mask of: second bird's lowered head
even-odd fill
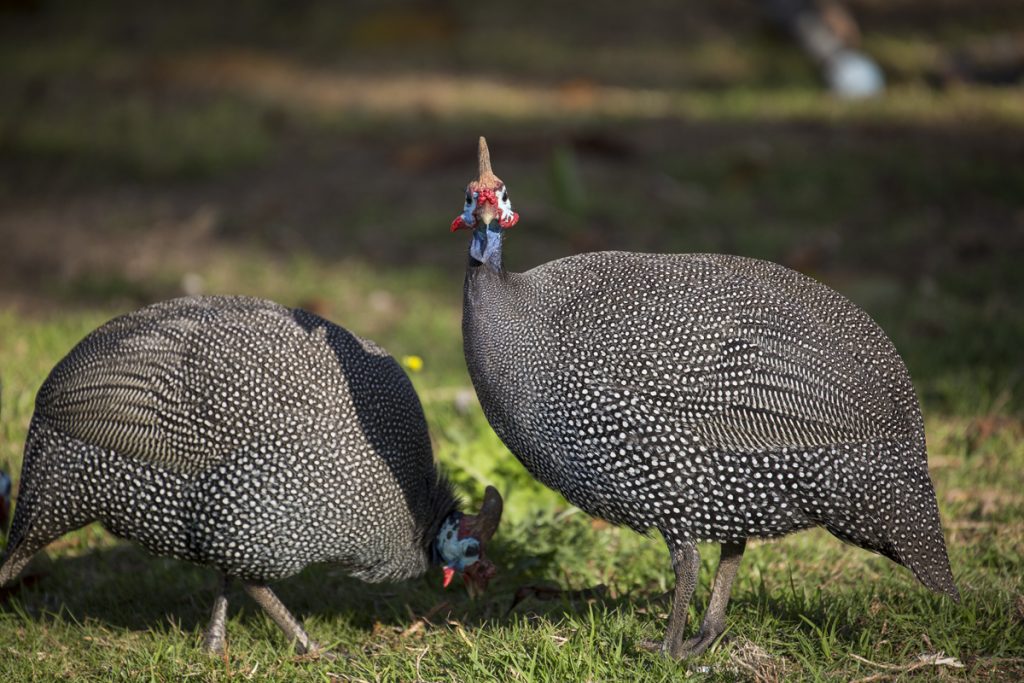
[[[466,189],[465,200],[462,213],[454,219],[451,225],[452,232],[462,229],[473,229],[473,240],[470,246],[470,257],[478,264],[487,263],[499,271],[501,267],[501,231],[513,227],[519,221],[519,216],[512,208],[507,187],[502,180],[495,175],[491,167],[490,156],[485,137],[479,137],[479,170],[477,179],[469,183]]]
[[[494,565],[485,556],[485,547],[497,529],[503,510],[503,499],[494,487],[488,485],[480,512],[476,516],[454,511],[442,524],[434,542],[435,560],[443,565],[444,587],[449,585],[455,573],[460,573],[471,597],[482,592],[496,572]]]

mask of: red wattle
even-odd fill
[[[461,215],[457,217],[452,221],[450,232],[454,232],[464,227],[468,227],[465,222]]]
[[[499,224],[503,229],[507,229],[512,227],[516,225],[519,219],[519,214],[513,211],[511,218],[507,219],[500,219]]]
[[[446,588],[448,587],[454,577],[455,571],[452,567],[446,566],[443,569],[444,578],[443,579],[443,587]]]

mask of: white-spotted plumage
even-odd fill
[[[745,539],[774,537],[821,525],[843,540],[884,555],[908,567],[927,587],[959,599],[949,567],[933,486],[929,477],[922,415],[906,367],[887,335],[862,310],[823,284],[777,264],[735,256],[704,254],[589,253],[557,260],[520,274],[504,270],[500,247],[506,233],[492,225],[474,230],[464,289],[463,333],[467,365],[485,413],[496,433],[533,475],[589,514],[644,532],[655,528],[665,537],[678,568],[692,559],[698,541],[715,541],[730,547],[729,571],[735,573]],[[698,641],[680,644],[684,616],[675,616],[663,649],[676,657],[701,651],[725,624],[710,624]],[[485,143],[481,140],[481,168],[492,174]],[[696,580],[682,571],[678,586]],[[714,606],[723,613],[728,593]]]
[[[536,477],[591,514],[642,531],[658,529],[668,536],[713,541],[775,536],[822,524],[841,537],[909,564],[930,586],[947,591],[948,570],[925,457],[923,424],[906,368],[885,335],[865,314],[835,292],[798,273],[768,262],[720,255],[653,255],[606,252],[561,259],[520,275],[472,266],[467,276],[464,326],[467,360],[484,409],[495,430]],[[907,499],[922,501],[908,511]]]
[[[462,518],[450,486],[436,466],[420,402],[404,371],[383,349],[311,313],[245,297],[198,297],[167,301],[114,319],[85,338],[54,369],[39,392],[27,442],[17,506],[0,577],[0,584],[12,579],[37,550],[64,533],[97,519],[114,534],[136,541],[151,552],[213,567],[230,577],[260,584],[288,577],[313,562],[333,562],[365,581],[399,580],[422,574],[436,558],[435,538],[447,517]]]

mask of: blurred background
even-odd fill
[[[489,136],[496,172],[506,181],[522,221],[509,237],[507,266],[522,270],[552,258],[588,250],[719,251],[772,259],[821,279],[861,304],[888,330],[907,359],[928,411],[1012,415],[1021,407],[1024,269],[1024,5],[1017,0],[855,0],[846,4],[741,0],[715,2],[470,3],[441,0],[414,2],[77,2],[5,0],[0,5],[0,333],[8,400],[27,416],[38,381],[79,336],[115,313],[185,293],[249,293],[311,308],[401,354],[421,357],[420,388],[452,396],[467,387],[458,329],[466,237],[447,233],[475,167],[476,137]],[[853,55],[853,76],[837,75],[840,61]]]

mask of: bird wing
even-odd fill
[[[287,309],[250,300],[251,305],[225,313],[205,304],[179,300],[176,305],[157,305],[117,318],[86,337],[56,366],[37,396],[35,417],[74,438],[118,453],[184,472],[205,471],[242,446],[271,444],[273,435],[259,433],[262,425],[287,424],[293,429],[315,421],[323,411],[300,386],[288,364],[290,346],[303,342],[306,336],[287,333],[290,318]]]
[[[556,311],[561,332],[558,375],[581,382],[586,410],[606,417],[599,421],[621,430],[617,438],[657,443],[669,434],[717,448],[751,451],[859,442],[903,435],[913,427],[886,384],[885,373],[871,366],[871,356],[820,314],[829,307],[857,308],[827,287],[803,277],[814,286],[799,295],[760,272],[763,263],[734,257],[662,257],[631,255],[631,259],[596,260],[593,267],[573,275],[580,297],[569,296]]]

